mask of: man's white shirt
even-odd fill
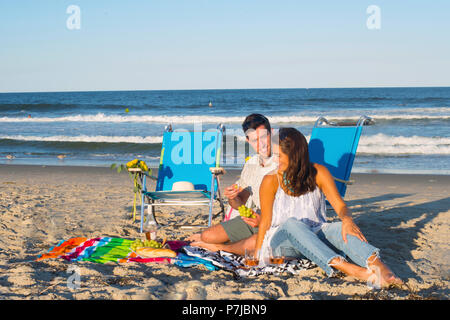
[[[277,168],[277,164],[273,161],[273,157],[269,158],[265,161],[264,166],[260,156],[257,154],[253,156],[245,163],[239,179],[236,182],[237,185],[249,191],[250,195],[245,205],[259,213],[260,211],[260,205],[259,190],[263,179],[266,174],[273,171]],[[231,212],[230,219],[231,219],[239,215],[239,213],[236,209]],[[231,207],[229,206],[225,213],[229,213]]]

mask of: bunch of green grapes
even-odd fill
[[[157,248],[156,249],[162,248],[162,244],[155,240],[145,240],[144,242],[144,246],[147,247]]]
[[[131,245],[131,249],[134,251],[136,251],[137,248],[144,247],[144,243],[139,239],[136,239]]]
[[[162,244],[155,240],[147,240],[143,241],[139,239],[137,239],[131,244],[131,248],[133,251],[137,251],[135,250],[142,247],[149,247],[157,249],[162,248]]]
[[[238,209],[241,216],[243,217],[256,218],[256,217],[251,209],[245,206],[246,205],[241,205]]]

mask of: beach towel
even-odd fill
[[[142,258],[136,252],[132,251],[130,247],[133,240],[120,238],[102,237],[87,239],[88,238],[77,237],[65,241],[61,241],[47,252],[38,257],[36,260],[39,261],[52,258],[60,258],[71,262],[80,261],[87,261],[104,264],[109,262],[122,263],[132,262],[145,263],[159,263],[174,264],[183,267],[190,267],[196,265],[203,265],[209,270],[216,270],[219,269],[210,262],[197,257],[191,257],[179,251],[187,243],[182,241],[167,241],[168,247],[178,253],[176,258],[161,257],[153,258]]]
[[[266,274],[282,275],[283,273],[295,275],[301,271],[317,267],[317,265],[308,259],[297,259],[289,260],[282,264],[278,265],[271,265],[263,267],[256,267],[248,268],[244,263],[244,257],[242,256],[223,251],[213,252],[197,247],[187,245],[182,248],[187,255],[203,259],[204,260],[209,261],[214,265],[222,269],[232,272],[237,278],[241,278]]]
[[[80,245],[80,244],[84,243],[87,239],[88,238],[79,237],[75,237],[77,238],[72,238],[66,241],[62,240],[55,246],[50,249],[47,253],[43,254],[37,258],[37,261],[50,258],[57,258],[64,255]]]
[[[247,268],[243,262],[244,258],[225,251],[213,252],[197,247],[190,246],[188,242],[175,240],[166,242],[170,249],[178,253],[175,258],[164,257],[150,258],[145,258],[141,257],[130,248],[133,241],[128,239],[108,237],[89,238],[77,237],[65,241],[61,241],[47,252],[38,257],[37,261],[54,258],[60,258],[71,262],[82,261],[86,261],[103,264],[108,263],[126,263],[130,262],[145,263],[156,263],[173,264],[185,268],[196,266],[204,266],[207,270],[214,271],[221,269],[227,271],[232,272],[236,278],[256,276],[263,274],[271,274],[280,275],[284,273],[293,274],[297,274],[302,270],[309,269],[317,266],[307,259],[290,260],[280,265],[272,266]]]

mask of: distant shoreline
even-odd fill
[[[0,176],[5,173],[13,171],[30,172],[30,173],[40,171],[44,168],[50,172],[66,172],[70,173],[83,172],[90,172],[101,171],[105,173],[113,173],[117,172],[109,167],[111,166],[93,166],[71,165],[49,165],[41,164],[43,165],[33,164],[4,164],[0,163]],[[411,176],[416,177],[420,177],[424,179],[431,179],[439,177],[444,180],[446,180],[447,186],[450,185],[450,174],[428,173],[413,172],[409,173],[402,173],[371,171],[373,172],[355,172],[354,169],[351,175],[353,177],[368,177],[379,176],[380,179],[385,178],[389,180],[402,180],[406,177]],[[240,167],[224,167],[229,176],[238,177],[241,171]],[[153,174],[157,174],[158,167],[149,165],[149,167],[153,170]]]
[[[382,86],[364,87],[366,86],[358,87],[319,87],[297,88],[285,88],[281,87],[267,88],[210,88],[200,89],[196,88],[188,89],[190,88],[184,89],[130,89],[96,90],[78,90],[56,91],[12,91],[0,92],[0,94],[5,94],[12,93],[16,94],[25,93],[78,93],[107,92],[122,92],[145,91],[162,91],[160,92],[169,91],[215,91],[238,90],[296,90],[301,89],[301,90],[324,89],[370,89],[403,88],[401,89],[408,88],[450,88],[450,85],[446,86],[437,86],[432,85],[428,86]]]

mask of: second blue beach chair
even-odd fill
[[[342,198],[344,198],[348,184],[353,183],[349,180],[359,141],[362,131],[363,125],[372,123],[372,118],[362,115],[356,124],[339,124],[329,121],[325,118],[321,117],[317,120],[313,128],[310,139],[309,144],[310,161],[316,163],[326,166],[335,180],[337,188]]]

